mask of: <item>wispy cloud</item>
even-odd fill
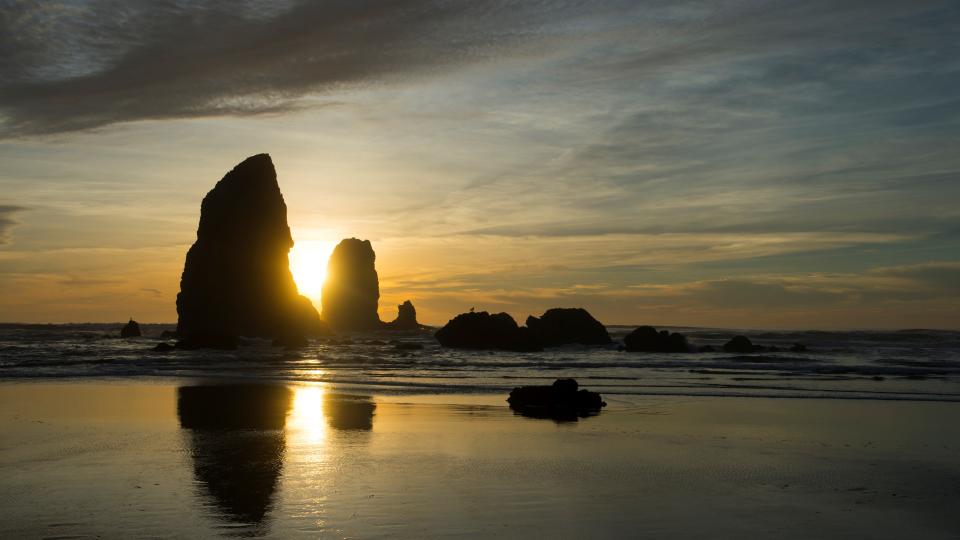
[[[13,228],[19,223],[15,218],[16,214],[25,211],[25,207],[13,205],[0,205],[0,245],[9,244],[11,240],[11,233]]]
[[[960,122],[960,40],[955,39],[960,7],[952,1],[818,0],[534,2],[409,0],[381,2],[95,0],[90,2],[7,2],[0,14],[0,173],[8,200],[30,203],[30,228],[17,229],[17,251],[0,250],[1,272],[58,274],[35,286],[45,292],[71,271],[81,280],[123,274],[127,283],[110,289],[111,300],[155,296],[147,290],[175,291],[185,245],[193,238],[198,201],[222,173],[244,156],[265,150],[274,153],[294,228],[375,240],[387,309],[411,297],[427,320],[441,323],[458,310],[487,305],[527,314],[555,305],[584,305],[612,322],[639,322],[671,313],[670,322],[697,324],[845,324],[848,319],[891,326],[931,320],[955,321],[948,308],[960,229],[960,155],[956,151]],[[0,243],[7,239],[19,208],[0,209]],[[150,251],[152,281],[128,275]],[[11,313],[30,308],[30,294],[8,285],[21,301]],[[169,298],[156,297],[156,307],[174,317]],[[770,321],[771,312],[790,312],[792,320]]]

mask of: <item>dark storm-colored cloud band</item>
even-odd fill
[[[633,92],[650,92],[645,79],[667,75],[673,70],[713,64],[720,66],[746,60],[764,66],[748,89],[738,79],[720,96],[721,88],[713,88],[707,102],[763,99],[811,81],[858,75],[858,51],[922,46],[928,52],[939,50],[945,36],[942,22],[958,15],[949,2],[899,2],[882,0],[837,2],[730,1],[707,4],[676,2],[604,2],[479,0],[461,1],[419,0],[322,2],[291,0],[286,2],[209,0],[201,2],[111,0],[42,2],[7,0],[0,3],[0,128],[6,136],[66,132],[133,120],[284,112],[308,105],[302,97],[349,86],[401,80],[507,55],[523,43],[580,43],[589,58],[581,57],[565,68],[566,76],[614,87],[617,81],[629,81]],[[923,71],[937,57],[925,55],[900,64],[898,69]],[[805,62],[806,53],[817,54],[816,62]],[[592,151],[610,153],[616,149],[600,146]],[[819,65],[840,69],[825,74]]]
[[[410,75],[481,60],[537,34],[543,21],[562,15],[569,6],[491,1],[454,2],[404,0],[388,2],[290,2],[278,8],[276,3],[213,1],[185,5],[174,2],[99,1],[84,3],[6,2],[0,18],[0,110],[6,135],[57,133],[85,129],[131,120],[270,113],[298,108],[302,96],[347,85],[402,78]]]

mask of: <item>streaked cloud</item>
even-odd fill
[[[57,133],[98,127],[125,121],[231,115],[286,113],[312,105],[303,99],[338,87],[395,81],[488,59],[540,35],[542,25],[560,20],[571,11],[565,3],[520,3],[497,1],[451,2],[420,0],[392,2],[336,1],[239,2],[212,0],[201,2],[96,0],[82,3],[16,1],[4,8],[0,23],[0,54],[0,100],[5,135]]]
[[[425,320],[438,324],[468,307],[505,309],[521,317],[555,305],[583,305],[608,322],[764,326],[960,326],[955,308],[960,239],[960,98],[960,42],[955,37],[960,8],[955,2],[745,0],[714,2],[442,2],[427,0],[392,2],[161,2],[100,0],[88,2],[9,2],[0,13],[0,176],[4,196],[31,209],[0,208],[0,240],[18,219],[16,242],[0,251],[0,277],[9,295],[0,302],[0,320],[22,312],[57,321],[57,297],[74,317],[111,318],[94,307],[142,304],[154,320],[170,320],[184,250],[194,237],[199,201],[221,175],[246,156],[265,151],[274,155],[296,240],[334,242],[348,235],[372,239],[379,258],[385,318],[401,300],[412,298]]]
[[[9,244],[11,240],[11,233],[13,228],[19,223],[15,218],[16,214],[23,212],[26,208],[14,205],[0,205],[0,245]]]

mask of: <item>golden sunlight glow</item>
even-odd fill
[[[326,426],[324,412],[324,388],[319,385],[305,385],[294,388],[293,406],[286,426],[296,431],[308,441],[314,443],[321,441],[326,437]]]
[[[333,242],[313,240],[296,242],[289,254],[290,269],[299,292],[314,301],[320,300],[322,288],[326,276],[328,260],[335,246]]]

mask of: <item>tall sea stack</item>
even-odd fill
[[[183,346],[229,346],[239,336],[275,338],[281,341],[301,339],[320,330],[318,313],[307,298],[299,295],[289,269],[288,254],[293,242],[287,221],[286,208],[271,159],[266,153],[247,158],[222,178],[203,200],[197,239],[187,254],[177,301],[178,331]]]
[[[332,252],[329,260],[326,280],[322,290],[323,313],[322,318],[333,330],[361,331],[381,329],[382,325],[377,312],[379,297],[378,276],[375,267],[375,254],[369,241],[350,238],[341,241]]]

